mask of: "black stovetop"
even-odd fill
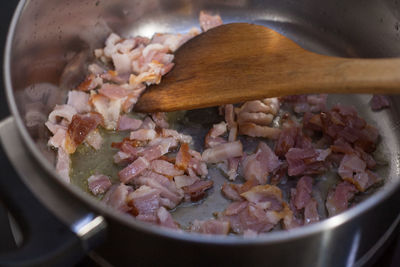
[[[391,242],[387,246],[382,253],[382,254],[376,257],[376,262],[371,266],[376,267],[386,266],[391,267],[400,266],[400,235],[398,231],[397,236],[393,237]],[[14,0],[1,1],[0,16],[0,63],[2,69],[3,63],[3,54],[5,42],[9,24],[18,1]],[[3,207],[0,201],[0,234],[1,238],[0,243],[0,252],[7,251],[16,247],[16,245],[12,235],[9,223],[7,211]],[[3,119],[10,115],[6,100],[3,82],[3,73],[0,76],[0,119]],[[87,257],[76,266],[96,266],[96,264],[92,262]],[[0,169],[4,169],[1,166],[4,162],[0,162]],[[2,173],[0,175],[6,175],[8,174],[0,172]]]

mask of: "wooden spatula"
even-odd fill
[[[244,23],[234,23],[220,26],[198,36],[184,44],[176,53],[174,69],[164,77],[159,85],[151,86],[141,97],[135,107],[135,111],[146,112],[182,110],[208,107],[231,103],[236,103],[268,97],[310,93],[356,93],[395,94],[400,92],[400,59],[361,59],[333,57],[314,53],[303,49],[292,41],[278,33],[266,27]]]

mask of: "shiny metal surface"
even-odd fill
[[[71,207],[72,212],[78,212],[83,208],[104,215],[107,221],[109,234],[107,241],[97,252],[114,264],[119,265],[162,263],[187,264],[212,263],[245,265],[296,266],[347,266],[364,264],[367,253],[395,220],[400,210],[397,204],[400,197],[398,193],[400,169],[400,146],[398,138],[400,129],[400,97],[391,97],[392,108],[375,114],[368,107],[369,95],[334,96],[331,101],[355,106],[368,121],[380,129],[382,140],[379,150],[383,158],[388,160],[385,185],[375,194],[347,212],[316,224],[286,232],[275,232],[255,238],[230,237],[213,237],[174,233],[138,222],[127,216],[119,214],[96,202],[79,190],[56,179],[52,160],[55,156],[46,147],[47,135],[43,125],[47,114],[55,104],[64,102],[66,92],[81,78],[92,49],[100,47],[108,34],[113,31],[123,35],[137,34],[150,36],[155,32],[181,32],[198,25],[197,18],[199,11],[203,9],[220,13],[225,22],[251,22],[265,25],[282,33],[308,49],[321,53],[354,57],[394,57],[400,55],[399,32],[400,7],[396,1],[348,1],[328,0],[323,2],[316,0],[263,0],[213,0],[195,1],[185,0],[113,1],[91,0],[82,1],[74,0],[31,0],[21,1],[10,30],[5,59],[5,78],[9,103],[19,131],[26,146],[33,155],[32,161],[43,169],[40,180],[42,184],[54,182],[56,189],[47,188],[46,192],[38,195],[47,206],[52,196],[61,192],[79,200],[80,207]],[[29,116],[36,118],[27,125],[26,121]],[[34,191],[38,185],[30,184]]]

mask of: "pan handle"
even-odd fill
[[[98,228],[99,224],[105,224],[102,217],[90,214],[75,224],[72,229],[61,221],[43,205],[38,200],[21,180],[5,153],[2,143],[0,145],[0,160],[2,168],[0,176],[0,198],[10,212],[14,217],[19,225],[24,239],[21,247],[15,250],[4,253],[0,252],[0,266],[71,266],[78,262],[89,249],[101,239],[104,237],[104,233],[96,233],[96,237],[91,237],[91,242],[82,239],[87,237],[87,233],[91,231],[90,223]]]
[[[74,233],[39,202],[23,183],[9,161],[5,153],[2,145],[0,145],[0,160],[2,168],[0,178],[0,197],[3,202],[19,224],[21,230],[24,237],[24,242],[20,248],[6,253],[0,254],[0,266],[70,266],[77,262],[84,254],[85,250],[76,234]]]

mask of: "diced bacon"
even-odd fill
[[[311,174],[320,173],[327,170],[324,165],[324,161],[329,154],[330,154],[330,150],[316,150],[312,148],[307,148],[303,149],[297,148],[291,148],[285,155],[288,165],[288,176],[295,176],[303,174]]]
[[[312,95],[299,95],[287,96],[281,99],[285,102],[288,102],[292,104],[293,104],[293,108],[296,113],[317,112],[323,111],[326,109],[326,105],[327,95],[325,94],[316,94]]]
[[[88,69],[91,74],[98,75],[105,73],[107,71],[104,68],[95,63],[88,65]]]
[[[107,83],[104,83],[100,89],[98,90],[99,94],[100,94],[110,99],[111,100],[116,100],[121,99],[127,97],[129,93],[126,89],[119,85]]]
[[[70,159],[68,152],[67,154],[64,149],[60,147],[57,152],[57,157],[56,170],[59,175],[65,182],[69,183],[70,181],[70,177],[69,175],[71,162]]]
[[[73,90],[68,92],[68,98],[67,105],[74,107],[77,112],[80,113],[86,113],[91,111],[91,108],[89,104],[89,94],[85,93],[86,92],[77,91]]]
[[[66,119],[68,122],[69,123],[71,122],[73,117],[77,112],[75,108],[69,105],[56,105],[56,106],[53,111],[49,114],[49,121],[54,124],[56,124],[58,123],[60,119]]]
[[[138,129],[140,130],[133,131],[131,132],[130,137],[131,140],[137,140],[142,141],[151,140],[155,138],[157,134],[155,130],[149,129]]]
[[[272,151],[266,143],[260,142],[255,154],[248,156],[243,159],[243,165],[244,175],[246,180],[256,179],[260,184],[265,184],[267,180],[269,173],[273,172],[278,169],[281,163],[277,157]]]
[[[225,174],[228,178],[228,179],[232,181],[235,180],[238,174],[237,171],[239,166],[240,160],[241,162],[241,157],[237,157],[233,158],[230,158],[222,163],[218,164],[218,166]]]
[[[228,142],[223,138],[221,137],[210,137],[210,135],[206,135],[204,143],[206,148],[213,148],[217,146],[223,144]]]
[[[204,32],[208,31],[208,30],[221,25],[224,23],[219,15],[212,15],[203,11],[201,11],[199,17],[200,26]]]
[[[223,235],[227,235],[229,231],[230,226],[228,221],[224,221],[220,220],[219,220],[212,219],[204,221],[194,220],[192,225],[190,229],[191,232],[195,232],[204,234]]]
[[[136,177],[149,167],[150,163],[143,157],[139,157],[132,163],[119,172],[118,174],[120,178],[121,182],[126,183],[130,182],[132,179]]]
[[[183,198],[183,194],[182,190],[178,189],[173,181],[170,180],[166,177],[162,175],[155,173],[151,171],[145,171],[143,175],[134,179],[135,184],[142,185],[146,185],[160,191],[161,200],[161,204],[171,209],[178,205]]]
[[[187,41],[200,33],[200,30],[196,28],[192,28],[188,33],[184,34],[162,34],[158,33],[153,36],[152,43],[159,43],[167,47],[168,47],[171,52],[175,52],[179,47]]]
[[[179,141],[181,143],[188,143],[188,144],[192,143],[192,138],[191,136],[182,134],[177,132],[177,131],[170,129],[164,129],[163,127],[162,132],[162,136],[165,137],[172,137]]]
[[[192,185],[194,183],[200,179],[196,176],[181,175],[179,176],[175,176],[174,179],[175,183],[178,189],[183,187]]]
[[[65,151],[65,142],[66,134],[67,130],[64,128],[58,128],[57,130],[51,138],[49,139],[48,144],[50,146],[52,146],[56,148],[63,148]]]
[[[282,203],[283,203],[281,190],[277,187],[272,185],[261,185],[251,188],[250,190],[243,193],[240,195],[248,201],[255,204],[259,207],[263,209],[275,210],[277,211],[282,210]]]
[[[94,70],[93,67],[91,71],[92,73],[92,74],[88,75],[82,83],[78,85],[77,90],[86,92],[94,89],[102,85],[103,83],[103,79],[100,77],[94,74],[93,73],[94,72],[99,72],[99,70]]]
[[[205,149],[202,155],[203,162],[204,161],[208,163],[217,163],[232,157],[239,157],[243,155],[243,149],[242,144],[239,140],[234,142],[230,142],[216,146],[217,147]]]
[[[339,213],[344,211],[348,208],[349,202],[354,196],[354,194],[358,192],[358,191],[355,186],[347,182],[342,182],[337,185],[335,189],[330,191],[327,197],[326,203],[326,207],[330,216],[333,216]]]
[[[182,187],[183,190],[188,197],[193,201],[197,201],[201,199],[205,196],[205,191],[209,189],[213,186],[213,181],[211,180],[197,180],[197,181],[190,185]]]
[[[143,122],[141,120],[132,118],[126,115],[121,115],[118,121],[118,129],[119,131],[132,130],[136,130],[141,126]]]
[[[135,158],[131,155],[122,151],[118,151],[113,157],[114,161],[114,163],[119,164],[126,164],[132,162]]]
[[[311,201],[312,183],[312,178],[309,176],[304,176],[299,179],[299,180],[296,187],[296,193],[294,199],[294,206],[299,210],[305,208],[310,201]]]
[[[228,104],[224,106],[225,118],[226,123],[227,121],[228,127],[229,129],[236,128],[237,126],[236,121],[235,123],[235,119],[234,106],[232,104]]]
[[[239,133],[245,135],[247,135],[253,137],[262,137],[275,140],[277,139],[279,135],[281,130],[280,129],[267,126],[260,126],[253,123],[244,123],[240,125],[239,126]]]
[[[103,116],[106,129],[110,130],[114,130],[116,129],[120,114],[123,101],[123,99],[113,100],[109,100],[108,98],[101,95],[92,95],[90,100],[91,102],[94,106],[96,111],[100,113]]]
[[[304,224],[306,225],[314,223],[319,221],[319,216],[317,208],[317,202],[314,200],[312,200],[305,206],[304,211]]]
[[[180,148],[176,156],[175,164],[178,168],[182,170],[186,170],[188,168],[189,164],[190,161],[192,157],[189,152],[189,146],[187,143],[183,143],[180,147]]]
[[[258,112],[258,113],[241,112],[238,116],[238,121],[239,125],[240,125],[247,122],[256,124],[262,126],[267,126],[271,124],[273,120],[274,116],[275,115]]]
[[[264,233],[269,231],[285,216],[284,210],[280,211],[269,210],[265,210],[258,206],[252,203],[246,202],[239,203],[239,209],[235,209],[237,213],[233,214],[231,206],[234,205],[238,205],[237,202],[231,204],[222,214],[221,219],[229,221],[232,231],[236,233],[241,234],[247,230],[251,230],[257,233]]]
[[[222,192],[224,196],[230,200],[235,201],[240,201],[243,199],[236,188],[234,184],[232,184],[224,183],[224,184],[221,189]]]
[[[262,113],[276,115],[279,109],[279,103],[278,99],[274,98],[269,99],[249,101],[245,102],[240,108],[235,110],[236,114],[240,115],[240,113],[245,113],[243,112],[252,113]]]
[[[157,145],[146,148],[142,153],[143,157],[149,161],[151,161],[160,157],[168,152],[171,145],[170,143],[163,143],[158,145]]]
[[[73,144],[70,151],[66,151],[69,153],[74,153],[77,146],[83,142],[87,138],[88,134],[97,128],[97,126],[103,123],[103,119],[101,115],[97,113],[88,113],[83,115],[78,114],[74,115],[73,119],[68,127],[67,133]]]
[[[53,135],[57,133],[56,132],[60,129],[61,129],[65,131],[67,130],[67,127],[62,125],[52,123],[49,121],[48,120],[45,124],[45,125]]]
[[[372,110],[377,111],[386,108],[390,107],[390,103],[388,97],[383,95],[373,95],[373,97],[371,99],[370,103]]]
[[[227,124],[225,122],[221,122],[217,124],[214,124],[212,128],[209,132],[210,137],[214,138],[222,135],[226,133],[227,131]]]
[[[143,121],[143,122],[140,128],[143,129],[155,129],[156,125],[153,120],[149,117],[146,117]]]
[[[127,205],[127,199],[128,195],[132,190],[132,188],[123,184],[118,184],[120,185],[114,185],[107,191],[102,200],[105,204],[106,204],[117,210],[124,212],[131,210],[131,209],[132,208]]]
[[[296,127],[289,127],[291,128],[286,128],[281,131],[278,138],[277,142],[275,144],[275,153],[280,156],[284,156],[289,150],[291,148],[295,147],[296,143],[296,138],[299,129]]]
[[[156,113],[152,113],[151,116],[156,125],[161,128],[168,128],[169,126],[168,122],[167,121],[166,113],[162,112],[158,112]]]
[[[112,185],[110,179],[111,178],[107,176],[102,174],[98,174],[100,175],[93,175],[88,178],[88,187],[92,194],[97,195],[105,193],[111,186]]]
[[[338,169],[338,172],[342,179],[346,180],[354,184],[355,184],[358,189],[358,190],[363,191],[365,190],[368,184],[368,175],[364,174],[365,172],[366,167],[366,163],[357,156],[358,155],[352,154],[346,154],[343,158]]]
[[[153,160],[150,165],[150,169],[151,169],[155,172],[163,175],[169,177],[173,177],[183,175],[184,173],[183,171],[176,168],[175,168],[174,164],[171,163],[164,160]]]
[[[130,207],[132,207],[131,213],[138,219],[144,221],[156,222],[157,218],[156,219],[156,214],[161,205],[160,201],[159,190],[143,185],[134,191],[130,193],[127,197],[127,202]]]
[[[96,129],[88,133],[88,134],[85,139],[85,142],[91,146],[96,150],[99,150],[101,147],[103,143],[103,139],[98,130]]]
[[[284,203],[284,215],[282,223],[283,224],[283,228],[287,230],[293,229],[299,227],[301,224],[301,222],[295,217],[293,213],[290,209],[286,203]]]
[[[157,212],[158,224],[161,226],[172,229],[178,229],[178,225],[177,224],[173,219],[171,215],[164,207],[160,207]]]
[[[208,173],[208,171],[207,166],[205,162],[193,156],[189,162],[189,163],[187,171],[189,174],[189,175],[193,176],[194,174],[189,173],[192,171],[196,174],[204,178]],[[191,151],[190,149],[189,153]]]

